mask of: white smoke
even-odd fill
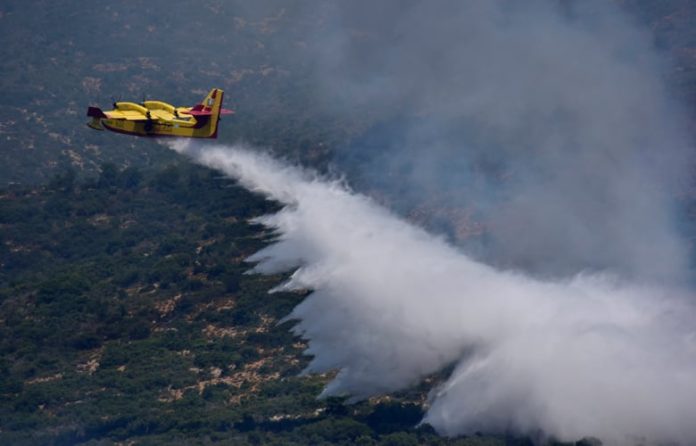
[[[282,211],[259,220],[280,233],[279,241],[253,256],[257,272],[266,273],[299,267],[282,289],[310,289],[315,290],[288,317],[299,321],[294,330],[310,342],[306,353],[314,356],[306,372],[340,371],[322,395],[350,395],[355,400],[408,387],[429,374],[456,362],[456,368],[448,380],[431,394],[431,406],[424,419],[446,436],[477,431],[544,435],[567,441],[595,435],[607,444],[678,442],[685,445],[696,442],[696,349],[695,314],[692,305],[675,290],[626,283],[609,276],[578,276],[562,281],[541,281],[478,263],[443,241],[405,222],[365,197],[342,186],[240,147],[200,146],[175,143],[173,148],[200,163],[228,174],[246,187],[287,205]]]
[[[626,276],[671,281],[688,278],[688,252],[676,234],[672,199],[688,171],[691,144],[678,107],[671,101],[662,76],[664,64],[652,46],[650,31],[635,26],[613,1],[489,0],[414,2],[396,0],[336,2],[323,33],[311,40],[319,42],[317,82],[348,123],[365,114],[374,127],[339,152],[338,162],[356,188],[385,194],[391,205],[408,212],[415,207],[467,209],[484,228],[483,238],[471,237],[460,240],[469,251],[490,264],[515,268],[536,275],[562,277],[588,270],[610,270]],[[432,212],[433,226],[458,225]]]

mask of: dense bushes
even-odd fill
[[[457,444],[425,429],[414,429],[422,414],[419,406],[401,401],[374,406],[366,403],[348,406],[340,399],[316,400],[327,377],[296,377],[307,364],[300,341],[289,332],[292,323],[276,324],[305,296],[294,293],[266,293],[288,275],[271,277],[243,274],[250,267],[240,260],[264,246],[263,228],[245,223],[248,218],[270,212],[276,207],[204,169],[184,164],[151,174],[104,164],[98,178],[79,183],[71,172],[59,175],[44,189],[0,195],[0,264],[0,376],[0,444],[100,444],[135,441],[141,444],[310,444],[366,445]]]

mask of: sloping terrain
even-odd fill
[[[220,137],[282,147],[285,152],[301,151],[306,159],[319,156],[317,144],[328,138],[327,120],[321,116],[320,98],[312,98],[308,91],[307,61],[288,56],[312,51],[312,43],[305,40],[316,17],[303,15],[308,9],[291,5],[247,8],[243,2],[216,2],[180,3],[175,7],[163,0],[129,2],[118,7],[90,2],[40,1],[34,2],[9,1],[0,6],[0,36],[2,40],[0,72],[0,143],[3,147],[0,180],[1,184],[42,182],[69,165],[80,171],[95,172],[101,163],[111,161],[121,166],[132,165],[143,167],[171,160],[172,155],[146,140],[108,137],[85,126],[87,105],[108,107],[112,99],[138,101],[144,98],[159,99],[179,105],[194,105],[213,87],[226,89],[226,107],[236,109],[237,115],[225,120]],[[341,128],[334,128],[332,134],[341,134]]]
[[[298,376],[308,359],[300,354],[306,345],[288,331],[292,322],[278,323],[305,294],[267,292],[283,277],[244,274],[250,267],[243,259],[268,243],[272,236],[246,220],[273,210],[275,206],[222,178],[215,172],[187,165],[172,166],[152,174],[104,164],[100,177],[80,183],[69,173],[55,177],[46,188],[4,190],[0,196],[0,444],[208,444],[223,440],[231,444],[443,444],[474,445],[511,443],[515,441],[482,437],[447,439],[436,436],[429,427],[416,428],[429,384],[398,395],[349,406],[336,399],[316,400],[328,376]]]
[[[32,2],[9,0],[0,5],[0,120],[0,184],[41,183],[68,166],[93,174],[102,162],[143,167],[170,162],[173,155],[145,140],[107,137],[84,126],[87,105],[108,106],[112,99],[139,101],[143,98],[160,99],[180,105],[194,105],[213,86],[227,90],[226,105],[238,113],[224,121],[219,138],[224,141],[245,141],[267,147],[320,167],[330,158],[331,148],[360,136],[365,130],[405,111],[365,109],[338,111],[341,92],[317,88],[317,55],[325,51],[319,38],[332,22],[328,14],[329,4],[319,7],[303,2],[251,5],[246,2],[205,0],[194,3],[180,3],[173,7],[165,0],[135,1],[117,6],[87,2],[37,0]],[[638,21],[653,29],[656,45],[672,59],[665,73],[679,96],[693,105],[696,73],[696,37],[693,32],[696,9],[686,0],[653,1],[625,0],[617,2]],[[375,38],[356,29],[351,33],[365,39]]]
[[[312,61],[321,44],[309,38],[326,25],[322,10],[297,2],[251,8],[245,2],[208,0],[175,4],[164,0],[132,1],[119,6],[85,1],[7,0],[0,5],[0,260],[0,443],[5,444],[325,444],[442,445],[529,444],[525,439],[478,437],[448,439],[436,436],[428,426],[417,427],[426,395],[438,378],[408,392],[355,405],[315,400],[328,376],[297,376],[308,360],[300,354],[306,345],[288,332],[291,323],[278,323],[305,294],[268,293],[283,277],[248,275],[244,259],[274,238],[248,220],[277,208],[211,171],[190,166],[168,150],[152,142],[96,132],[84,126],[86,105],[107,107],[112,98],[137,101],[144,97],[191,106],[213,86],[226,89],[226,106],[238,112],[223,122],[220,141],[249,141],[321,169],[331,162],[333,147],[359,141],[404,111],[400,110],[352,110],[338,117],[332,104],[336,97],[316,95]],[[673,62],[664,70],[673,92],[692,110],[696,101],[696,8],[689,0],[617,0],[627,11],[653,31],[656,45]],[[484,232],[466,209],[449,209],[430,196],[426,202],[415,204],[408,217],[428,227],[455,223],[456,239]]]

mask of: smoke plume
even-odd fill
[[[355,188],[377,193],[399,212],[424,214],[428,227],[442,234],[454,234],[462,224],[438,211],[464,209],[485,228],[481,236],[452,237],[472,254],[490,264],[518,269],[542,277],[569,277],[581,271],[610,271],[643,279],[684,280],[687,268],[685,246],[675,235],[674,196],[684,179],[690,145],[678,106],[671,100],[662,78],[667,63],[654,50],[649,31],[638,28],[614,3],[602,0],[574,1],[534,0],[522,3],[502,0],[417,2],[388,1],[378,2],[338,2],[326,7],[325,27],[311,38],[318,43],[315,73],[320,95],[333,98],[334,112],[349,119],[362,115],[378,121],[339,152],[335,161]]]
[[[580,275],[564,280],[542,281],[513,272],[501,271],[471,259],[447,242],[405,222],[366,197],[348,190],[345,186],[240,147],[186,145],[177,143],[172,147],[204,165],[220,170],[246,187],[285,204],[284,209],[259,221],[280,233],[278,241],[251,257],[260,273],[297,269],[281,289],[310,289],[315,290],[287,318],[299,321],[293,330],[309,341],[306,353],[313,357],[306,372],[340,371],[322,395],[349,395],[355,400],[404,388],[453,363],[457,366],[444,384],[431,393],[431,406],[423,420],[448,436],[479,431],[543,435],[569,441],[592,435],[611,445],[677,441],[687,445],[696,441],[696,427],[691,419],[696,411],[696,337],[693,306],[674,289],[629,283],[608,275]]]
[[[375,192],[390,205],[390,211],[346,186],[239,147],[174,146],[177,150],[286,205],[280,212],[260,220],[281,234],[277,242],[253,256],[258,273],[294,270],[292,277],[279,288],[314,290],[287,318],[299,321],[293,330],[308,340],[309,372],[340,371],[322,395],[347,395],[356,400],[401,389],[454,364],[452,375],[432,393],[425,421],[445,435],[477,432],[504,432],[571,441],[593,435],[608,444],[696,443],[696,336],[693,298],[682,287],[690,275],[685,244],[675,228],[675,198],[687,175],[689,142],[679,111],[662,82],[664,63],[651,46],[650,36],[624,17],[613,2],[532,0],[522,3],[501,0],[424,2],[399,1],[365,2],[323,2],[312,17],[322,17],[304,41],[313,51],[313,81],[326,113],[355,125],[368,122],[360,137],[337,149],[336,164],[355,190]],[[484,226],[483,236],[458,239],[444,235],[457,221],[435,221],[439,209],[466,209]],[[408,223],[395,214],[425,209],[425,230]]]

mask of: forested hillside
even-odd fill
[[[3,147],[0,166],[0,184],[44,182],[70,165],[78,172],[97,172],[102,162],[143,167],[170,162],[171,153],[145,140],[105,137],[87,127],[85,114],[88,104],[109,109],[113,100],[140,102],[144,99],[157,99],[183,106],[191,106],[200,101],[212,87],[226,89],[225,106],[238,112],[223,122],[220,139],[247,142],[275,147],[278,151],[317,161],[328,143],[344,137],[349,123],[339,124],[326,115],[322,103],[332,99],[312,94],[309,57],[317,43],[308,40],[317,26],[321,26],[319,11],[301,3],[250,6],[244,2],[180,2],[175,7],[163,0],[126,2],[117,6],[83,1],[11,1],[0,4],[0,58],[0,140]]]
[[[141,167],[162,165],[172,161],[172,154],[146,140],[107,137],[84,126],[87,105],[109,107],[112,100],[159,99],[179,105],[194,105],[213,87],[226,89],[226,107],[237,110],[236,116],[224,120],[219,137],[223,141],[245,141],[267,147],[319,167],[325,166],[337,144],[348,144],[369,129],[402,115],[407,110],[367,107],[345,110],[340,100],[345,91],[319,86],[317,56],[326,57],[323,38],[336,19],[330,15],[331,1],[319,7],[303,2],[250,4],[242,1],[177,3],[175,8],[165,0],[133,1],[116,6],[85,1],[9,0],[0,5],[0,59],[0,160],[0,184],[44,182],[71,165],[77,172],[96,173],[103,162]],[[627,13],[653,33],[655,44],[666,56],[665,76],[687,105],[693,110],[696,71],[695,7],[687,0],[616,0]],[[380,37],[355,29],[350,32],[367,42]],[[405,117],[417,116],[421,110],[411,110]]]
[[[99,177],[79,182],[71,171],[55,176],[45,188],[2,190],[0,200],[0,443],[13,445],[134,444],[251,444],[476,445],[511,444],[515,440],[484,437],[449,439],[439,437],[427,426],[417,428],[427,388],[417,388],[402,394],[347,406],[340,399],[316,400],[328,376],[297,376],[308,360],[300,354],[306,345],[288,331],[293,322],[278,323],[305,295],[292,293],[268,293],[283,277],[245,274],[251,266],[243,259],[265,245],[274,237],[247,220],[271,211],[276,207],[211,171],[189,165],[174,165],[152,173],[105,164]]]
[[[316,40],[331,24],[325,9],[300,1],[252,6],[246,1],[202,1],[137,0],[115,4],[90,1],[7,0],[0,4],[0,311],[0,444],[17,445],[191,445],[224,444],[247,445],[531,445],[531,439],[501,436],[442,437],[421,422],[429,394],[443,378],[436,374],[408,391],[347,405],[342,398],[316,399],[331,376],[303,376],[306,343],[289,331],[294,321],[281,321],[310,291],[268,293],[287,276],[250,274],[246,258],[272,242],[277,235],[250,221],[279,209],[279,205],[247,191],[218,172],[195,166],[157,142],[94,131],[84,126],[87,105],[109,108],[112,100],[158,99],[178,105],[194,105],[214,86],[225,90],[225,107],[237,111],[221,123],[219,143],[246,142],[324,172],[343,161],[358,173],[371,159],[350,149],[352,144],[379,156],[385,139],[396,145],[400,130],[426,115],[425,111],[366,105],[344,110],[340,101],[346,91],[318,89],[316,58],[324,42]],[[696,119],[696,6],[690,0],[616,0],[617,4],[648,31],[664,60],[664,76],[671,93],[689,113],[692,130]],[[469,209],[451,207],[425,189],[419,201],[399,202],[402,196],[360,184],[358,175],[348,177],[377,201],[403,212],[409,220],[458,240],[487,234]],[[681,196],[683,232],[693,241],[693,201],[689,192]],[[377,37],[352,28],[349,32],[366,46]],[[400,174],[378,168],[379,179]],[[507,174],[483,165],[502,178]]]

